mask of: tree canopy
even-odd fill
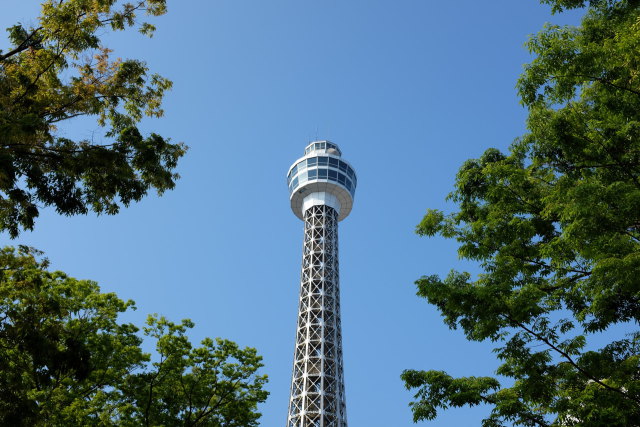
[[[101,39],[109,30],[117,31],[136,26],[141,33],[152,36],[154,25],[139,20],[140,13],[156,16],[166,13],[166,0],[139,0],[132,4],[114,0],[48,0],[43,2],[41,15],[34,26],[25,26],[19,23],[8,29],[9,47],[0,51],[0,229],[15,237],[24,229],[32,229],[41,207],[51,206],[62,215],[84,214],[90,212],[116,214],[121,206],[142,199],[152,187],[160,193],[173,187],[178,176],[174,171],[186,148],[183,144],[175,144],[155,133],[144,137],[136,126],[144,116],[160,117],[163,113],[161,103],[165,91],[171,88],[171,82],[157,74],[151,74],[143,61],[132,59],[111,59],[111,49],[103,45]],[[95,117],[105,131],[99,141],[70,139],[58,130],[72,119],[80,116]]]
[[[142,334],[155,344],[155,355],[142,351],[139,329],[131,323],[120,323],[117,316],[134,307],[133,301],[123,301],[112,293],[101,293],[96,282],[75,279],[59,271],[47,271],[48,263],[39,252],[27,247],[0,249],[0,425],[23,426],[150,426],[167,425],[202,426],[256,426],[258,418],[257,404],[265,401],[268,394],[263,388],[267,378],[257,372],[262,367],[261,358],[253,348],[242,348],[229,340],[205,338],[198,347],[192,344],[185,333],[195,325],[187,319],[177,324],[157,315],[149,316]]]
[[[452,271],[445,279],[432,274],[416,281],[419,295],[438,307],[448,327],[461,329],[470,341],[492,340],[500,346],[495,350],[501,364],[496,373],[502,377],[473,377],[455,378],[442,371],[407,370],[401,375],[407,387],[416,391],[416,400],[411,404],[415,421],[435,419],[438,409],[488,404],[492,413],[482,422],[484,426],[520,425],[525,426],[640,426],[640,169],[640,9],[638,1],[592,0],[543,0],[557,12],[570,8],[587,7],[579,27],[548,25],[526,43],[534,58],[517,82],[523,104],[528,108],[527,133],[514,142],[507,153],[491,148],[478,159],[468,160],[459,170],[451,197],[459,209],[452,214],[430,209],[416,229],[419,235],[438,235],[458,240],[460,257],[479,262],[483,272],[475,277],[467,273]],[[609,341],[601,347],[591,343],[595,337]],[[630,333],[616,335],[622,328]]]

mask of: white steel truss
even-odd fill
[[[304,213],[304,239],[299,307],[292,379],[287,427],[347,427],[343,371],[339,292],[338,249],[338,213],[331,207],[324,205],[311,206]]]

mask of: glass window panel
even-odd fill
[[[326,166],[328,163],[328,157],[318,157],[318,165],[321,165]]]
[[[292,168],[290,173],[289,176],[292,176],[296,174],[297,172],[298,167],[297,165]]]
[[[294,189],[297,188],[298,184],[298,179],[297,177],[292,180],[292,185]]]
[[[334,170],[330,170],[329,169],[328,174],[329,179],[336,180],[337,180],[337,178],[338,172]]]
[[[341,161],[339,161],[339,169],[344,172],[346,172],[347,168],[348,168],[347,164]]]
[[[317,159],[318,158],[310,158],[308,159],[307,160],[307,166],[310,167],[316,165]]]
[[[306,181],[307,181],[307,173],[305,172],[306,173],[301,173],[298,177],[299,182],[302,183]]]
[[[339,183],[343,184],[344,186],[346,182],[346,180],[345,182],[346,178],[343,174],[339,173],[338,175],[338,179]]]
[[[318,178],[321,179],[327,179],[328,173],[327,174],[328,170],[326,169],[319,169],[318,172]]]
[[[339,166],[339,160],[335,158],[331,157],[329,159],[329,164],[331,167],[338,168]]]
[[[352,185],[351,181],[348,179],[346,179],[346,186],[349,191],[351,191]]]
[[[353,178],[354,174],[353,168],[349,167],[348,166],[347,173],[350,178]]]
[[[308,171],[308,179],[316,179],[317,177],[317,170],[315,169]]]

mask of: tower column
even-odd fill
[[[299,307],[290,400],[287,427],[347,427],[343,372],[340,309],[338,251],[338,212],[328,205],[313,205],[304,212],[304,237]]]
[[[351,212],[357,184],[357,176],[352,166],[342,158],[342,153],[336,144],[326,141],[313,141],[305,148],[304,156],[295,161],[289,169],[287,176],[291,208],[296,217],[304,221],[304,238],[298,313],[291,387],[286,427],[347,427],[340,313],[340,296],[338,258],[338,222],[344,220]]]

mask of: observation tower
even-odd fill
[[[355,170],[341,158],[341,152],[338,146],[328,141],[315,141],[306,147],[303,156],[293,164],[288,173],[288,179],[291,207],[294,214],[304,222],[304,236],[299,307],[287,427],[347,427],[343,370],[338,261],[338,222],[347,217],[351,211],[357,182]]]

